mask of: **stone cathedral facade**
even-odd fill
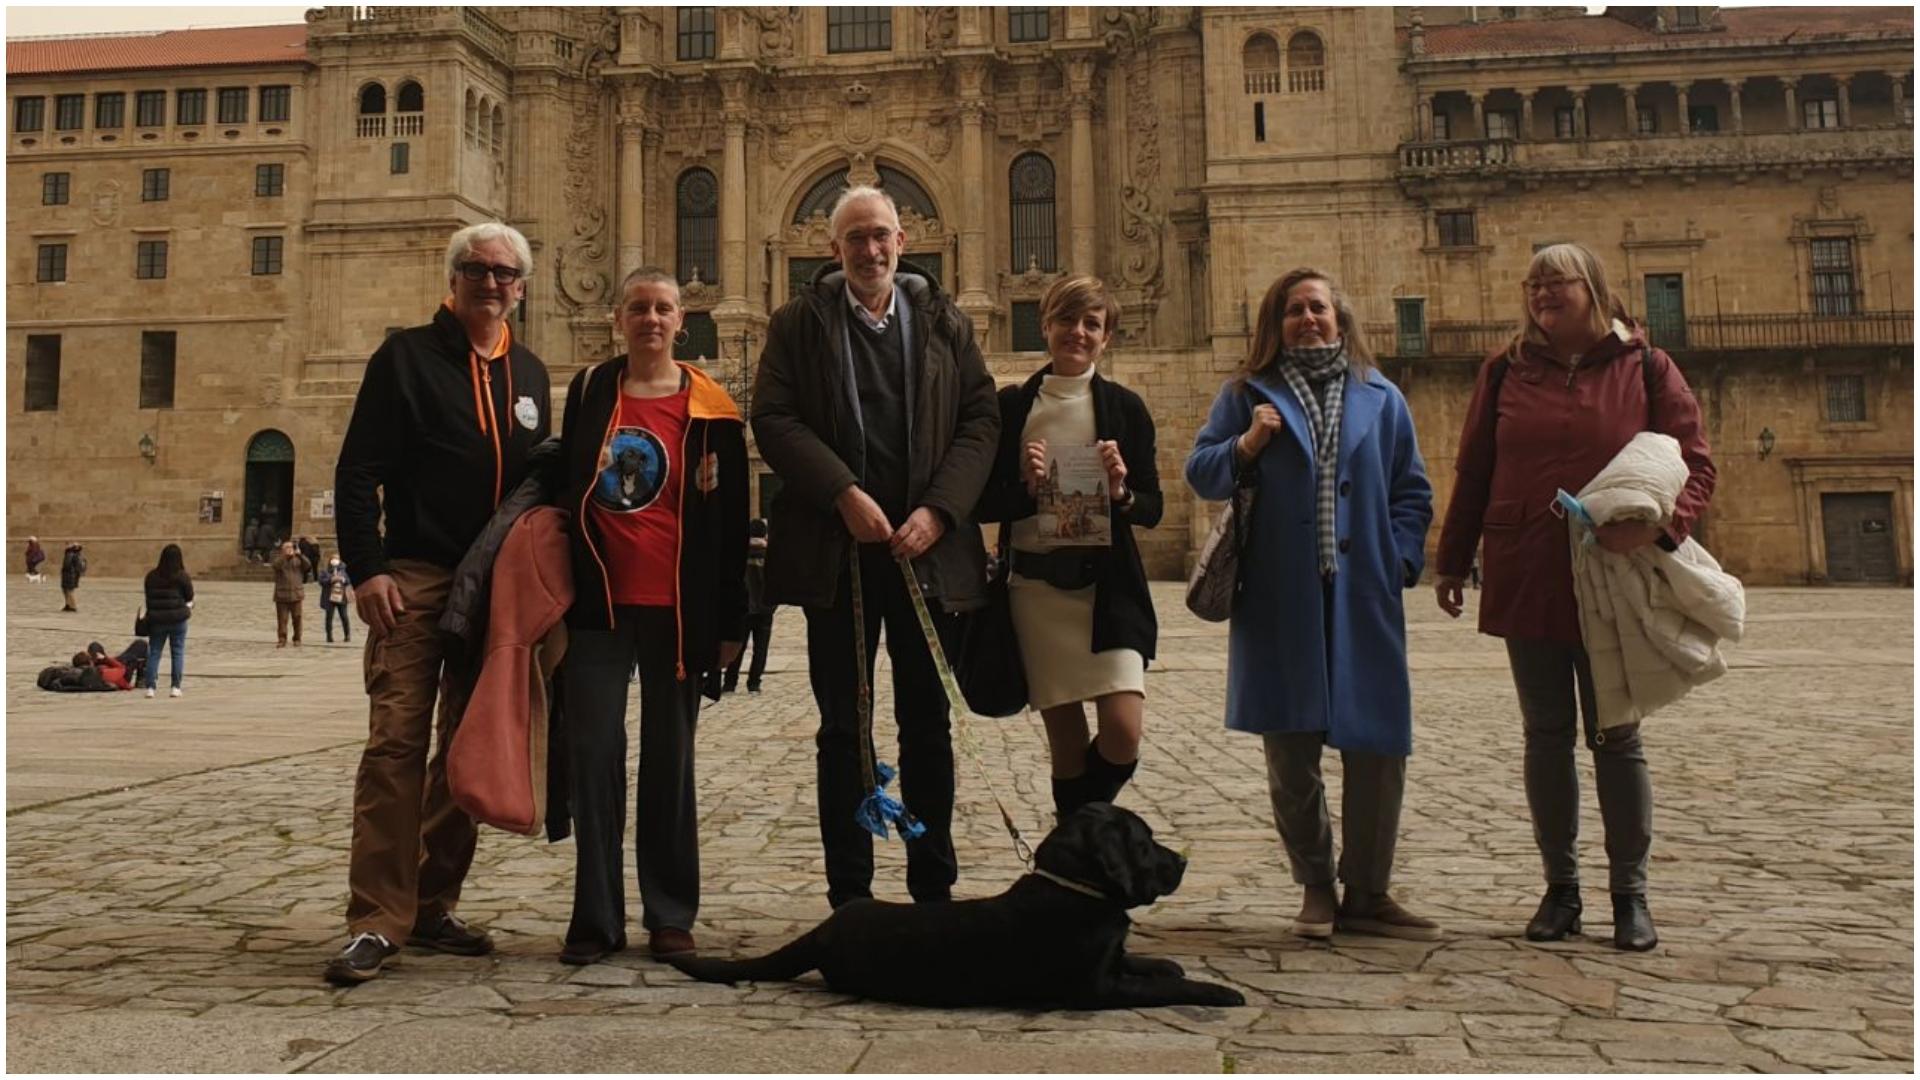
[[[538,264],[515,329],[553,369],[555,385],[615,349],[608,311],[622,273],[651,263],[679,275],[691,314],[686,348],[744,397],[769,315],[829,256],[825,211],[848,182],[879,183],[900,202],[909,260],[935,277],[973,319],[996,377],[1020,380],[1040,364],[1037,298],[1063,272],[1097,272],[1120,296],[1122,335],[1102,365],[1155,410],[1168,516],[1141,544],[1155,576],[1182,575],[1212,516],[1180,480],[1185,453],[1214,393],[1242,360],[1261,293],[1284,270],[1307,263],[1335,275],[1351,294],[1384,370],[1411,399],[1441,512],[1474,367],[1514,329],[1526,259],[1540,244],[1577,239],[1601,254],[1633,312],[1680,361],[1705,406],[1721,479],[1703,541],[1751,582],[1912,581],[1912,13],[1901,9],[1532,8],[324,7],[300,25],[8,43],[8,538],[87,542],[97,570],[133,574],[176,539],[197,571],[241,567],[240,532],[255,517],[329,544],[333,462],[365,360],[388,331],[423,321],[445,291],[443,244],[456,227],[497,217],[529,235]],[[756,498],[776,498],[778,479],[756,468]]]

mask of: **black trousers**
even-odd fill
[[[577,863],[572,919],[565,940],[613,944],[624,939],[625,922],[622,845],[627,786],[625,717],[630,674],[638,663],[640,677],[640,749],[637,786],[635,856],[645,929],[692,929],[699,902],[699,858],[694,776],[694,739],[698,708],[698,681],[675,679],[676,620],[672,608],[619,606],[613,631],[571,629],[567,654],[562,665]]]
[[[767,663],[767,655],[773,618],[773,612],[762,614],[749,613],[746,618],[746,626],[753,655],[749,669],[747,683],[750,691],[760,687]],[[737,686],[742,665],[746,658],[746,647],[725,671],[725,688],[731,690]]]
[[[883,626],[892,668],[892,689],[899,744],[897,796],[926,827],[924,835],[906,843],[908,891],[918,901],[946,899],[958,875],[951,834],[955,784],[948,704],[901,573],[884,545],[861,545],[865,634],[863,661],[871,678]],[[870,894],[873,872],[872,835],[855,821],[855,812],[867,792],[861,766],[850,575],[845,574],[833,608],[806,608],[810,680],[822,719],[816,742],[818,813],[827,870],[829,902],[835,906]],[[930,602],[937,633],[951,658],[957,639],[957,619]]]

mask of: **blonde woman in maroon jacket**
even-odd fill
[[[1525,933],[1531,941],[1559,940],[1582,929],[1577,854],[1578,780],[1573,741],[1582,723],[1592,753],[1609,863],[1616,948],[1645,951],[1658,943],[1644,894],[1652,828],[1652,787],[1637,723],[1598,735],[1592,675],[1581,634],[1566,521],[1552,512],[1556,490],[1579,491],[1639,432],[1654,429],[1677,439],[1691,475],[1667,523],[1617,523],[1599,527],[1596,540],[1610,551],[1626,553],[1650,543],[1672,549],[1684,540],[1712,494],[1715,478],[1699,407],[1679,368],[1629,321],[1596,256],[1577,244],[1557,244],[1535,254],[1523,283],[1523,322],[1514,342],[1482,366],[1461,436],[1456,481],[1438,546],[1436,591],[1440,608],[1457,618],[1477,543],[1484,545],[1479,631],[1505,639],[1523,718],[1526,792],[1548,888]]]

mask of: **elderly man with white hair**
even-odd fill
[[[450,294],[428,324],[393,333],[368,362],[338,459],[335,482],[339,544],[367,631],[365,674],[370,708],[370,733],[355,781],[347,921],[350,940],[325,968],[328,981],[350,986],[376,977],[401,944],[463,955],[483,955],[493,948],[489,936],[457,919],[454,910],[475,850],[476,826],[449,795],[446,772],[447,733],[465,705],[441,690],[443,650],[435,628],[457,565],[502,500],[526,474],[528,453],[550,433],[549,375],[540,358],[514,340],[507,318],[522,297],[533,262],[528,242],[520,232],[496,221],[459,229],[447,245],[446,268]],[[441,739],[429,761],[437,698]]]
[[[934,636],[954,644],[959,614],[985,604],[985,550],[971,516],[992,469],[1001,423],[994,382],[984,365],[969,319],[928,274],[900,258],[905,239],[892,199],[874,187],[852,187],[840,197],[829,220],[836,263],[829,265],[772,317],[752,397],[752,426],[759,450],[783,482],[771,511],[765,581],[767,603],[802,605],[807,612],[809,676],[822,719],[817,739],[818,804],[830,903],[835,907],[870,895],[874,867],[870,836],[856,815],[879,776],[872,764],[871,718],[861,713],[883,627],[892,669],[902,800],[926,831],[907,843],[907,888],[916,901],[946,900],[958,875],[950,829],[955,790],[948,703],[898,560],[907,560],[929,606]]]

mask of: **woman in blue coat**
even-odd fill
[[[1416,940],[1437,940],[1439,927],[1399,906],[1388,894],[1412,725],[1402,592],[1421,575],[1425,536],[1432,516],[1431,493],[1406,401],[1373,365],[1349,305],[1326,274],[1299,268],[1278,279],[1263,298],[1246,367],[1220,391],[1186,465],[1187,481],[1202,498],[1225,500],[1242,484],[1257,490],[1230,625],[1226,726],[1262,735],[1276,823],[1305,899],[1292,930],[1301,936],[1327,938],[1335,928]],[[1345,779],[1338,877],[1347,884],[1344,900],[1336,903],[1332,834],[1319,766],[1323,743],[1340,751]]]

